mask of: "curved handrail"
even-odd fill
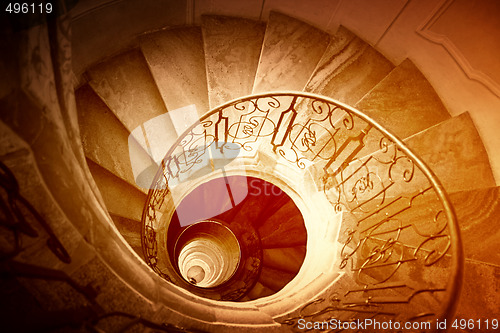
[[[344,214],[344,226],[339,240],[342,244],[339,269],[349,276],[352,288],[342,295],[334,290],[328,297],[318,298],[284,319],[283,324],[297,326],[298,319],[348,312],[363,316],[394,316],[391,306],[407,313],[397,318],[407,320],[451,319],[458,299],[463,273],[463,253],[456,216],[445,191],[438,179],[422,160],[398,138],[362,112],[342,103],[326,97],[304,92],[273,92],[240,97],[210,111],[183,133],[170,149],[163,160],[149,192],[143,215],[142,244],[147,262],[157,273],[169,279],[158,265],[158,247],[155,228],[156,209],[161,206],[169,192],[168,184],[176,183],[196,170],[211,144],[224,153],[224,143],[238,144],[242,151],[271,150],[282,163],[289,163],[315,175],[315,180],[335,208]],[[423,296],[427,309],[419,309],[420,313],[411,315],[417,307],[410,301]],[[421,272],[422,268],[439,277],[441,284]],[[404,281],[404,274],[422,275],[410,278],[415,281]],[[311,308],[319,309],[306,316],[303,311]],[[389,290],[388,297],[379,294]],[[439,305],[431,304],[435,298]]]

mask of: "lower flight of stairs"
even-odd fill
[[[239,242],[242,253],[238,269],[235,274],[237,280],[239,272],[245,269],[248,253],[244,253],[249,231],[256,233],[259,240],[258,255],[251,254],[258,257],[258,274],[255,278],[251,278],[246,293],[230,300],[247,301],[271,295],[279,291],[295,277],[302,265],[306,252],[307,233],[304,224],[302,215],[293,201],[285,192],[273,185],[260,179],[246,176],[227,176],[205,182],[194,189],[178,203],[175,214],[168,228],[170,244],[169,251],[174,254],[173,244],[177,243],[179,236],[187,227],[200,221],[215,221],[228,227],[235,235]],[[199,290],[203,296],[204,290],[188,286],[186,288],[196,294]],[[220,298],[219,294],[215,293],[214,299]],[[177,258],[170,257],[172,261],[176,262]],[[222,289],[229,288],[221,285]]]

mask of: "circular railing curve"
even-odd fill
[[[286,163],[310,175],[338,213],[342,213],[342,223],[338,240],[340,251],[336,265],[341,275],[339,282],[327,290],[319,297],[279,319],[282,324],[298,329],[300,321],[318,321],[336,318],[341,322],[365,319],[398,322],[426,322],[434,325],[439,321],[452,319],[460,290],[463,272],[463,254],[458,226],[453,208],[440,181],[421,159],[398,138],[362,112],[330,98],[303,92],[270,92],[238,98],[210,111],[183,133],[166,154],[151,187],[143,214],[142,244],[147,263],[159,274],[169,280],[169,275],[158,260],[160,251],[157,236],[160,221],[157,213],[162,211],[164,202],[172,193],[172,188],[198,174],[208,165],[214,168],[221,156],[235,156],[234,151],[239,150],[238,156],[247,156],[263,150],[275,157],[277,163]],[[429,330],[440,330],[433,326]]]

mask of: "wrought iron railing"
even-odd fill
[[[159,246],[157,236],[159,220],[157,215],[170,192],[170,185],[180,183],[209,159],[208,152],[215,149],[222,153],[236,146],[248,155],[262,150],[274,156],[278,163],[286,163],[312,176],[318,188],[343,217],[339,240],[341,250],[336,265],[343,275],[339,283],[326,291],[321,296],[281,319],[282,324],[297,327],[300,319],[315,321],[334,317],[347,321],[363,318],[399,321],[436,321],[452,316],[461,284],[463,258],[458,226],[453,209],[441,184],[429,168],[399,139],[360,111],[326,97],[300,92],[277,92],[244,97],[230,102],[211,111],[182,135],[168,152],[150,190],[143,216],[142,244],[147,263],[162,276],[169,278],[158,262]]]

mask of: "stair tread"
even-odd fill
[[[137,189],[97,164],[88,159],[87,161],[90,171],[103,197],[106,207],[111,214],[127,218],[131,220],[141,221],[142,217],[142,211],[146,201],[147,195]]]
[[[492,187],[496,185],[489,162],[488,156],[477,131],[468,113],[464,113],[416,134],[404,140],[406,146],[410,148],[432,171],[448,193]],[[349,196],[348,200],[352,199],[353,191],[359,192],[356,188],[356,181],[365,179],[367,171],[378,174],[378,180],[371,185],[373,189],[363,194],[365,199],[358,198],[353,204],[364,202],[370,196],[378,192],[383,184],[392,184],[383,193],[388,198],[394,198],[400,196],[413,195],[432,186],[421,170],[405,159],[400,159],[395,164],[391,162],[394,151],[393,144],[389,146],[369,155],[350,162],[336,177],[339,182],[344,179],[342,187],[347,190],[343,191]],[[412,170],[410,181],[404,181],[404,169],[411,167],[408,171]],[[400,163],[395,167],[391,167],[391,165]],[[317,172],[314,168],[312,171]]]
[[[465,260],[464,277],[463,286],[459,303],[456,312],[456,318],[473,319],[488,319],[491,328],[491,320],[498,317],[498,304],[500,304],[500,267],[488,265],[481,263]]]
[[[464,113],[416,134],[403,141],[432,171],[448,193],[493,187],[495,183],[487,155],[474,125],[468,113]],[[342,183],[342,201],[345,206],[359,214],[361,210],[366,211],[384,197],[394,199],[400,197],[410,198],[431,187],[429,180],[416,165],[405,158],[398,158],[394,160],[395,149],[392,144],[387,147],[365,157],[352,161],[335,176],[338,183]],[[413,220],[422,217],[419,210],[412,210],[407,212]],[[370,187],[367,191],[363,190],[363,185],[366,179],[371,179]],[[344,215],[343,229],[355,221],[344,222],[351,215]],[[327,187],[332,189],[336,186],[330,182]],[[376,174],[377,178],[370,178],[370,174]]]
[[[500,214],[500,187],[493,187],[491,188],[479,189],[454,193],[450,195],[450,200],[455,210],[460,228],[465,257],[466,258],[500,266],[500,254],[498,250],[498,245],[500,242],[500,231],[497,225],[497,221]]]
[[[128,241],[131,246],[141,246],[141,230],[142,226],[141,221],[132,220],[124,217],[113,214],[110,215],[117,228],[122,236]]]
[[[78,89],[75,94],[78,111],[78,118],[83,149],[87,158],[98,164],[131,185],[141,190],[136,184],[133,173],[129,155],[128,139],[129,133],[121,122],[89,86],[85,85]],[[142,150],[142,156],[145,162],[149,162],[149,157],[146,152]]]
[[[329,42],[329,35],[326,33],[303,22],[280,13],[275,12],[271,12],[269,17],[254,85],[253,93],[257,93],[276,90],[302,90],[306,84],[323,54]]]
[[[265,221],[258,229],[259,234],[261,237],[262,248],[268,248],[291,247],[298,246],[306,244],[307,239],[307,235],[302,216],[292,200],[291,199]]]
[[[262,266],[259,278],[259,282],[263,285],[272,290],[273,290],[273,293],[277,292],[280,290],[294,278],[296,274],[277,269],[265,266]]]
[[[333,98],[349,105],[353,105],[358,101],[389,73],[394,68],[393,64],[372,47],[345,28],[341,26],[335,35],[333,35],[331,40],[317,67],[304,90]]]
[[[365,113],[380,124],[386,129],[403,138],[410,136],[438,123],[450,118],[450,116],[432,87],[426,79],[410,60],[407,59],[394,69],[366,95],[354,106]]]
[[[256,227],[260,225],[266,217],[262,215],[270,203],[274,202],[277,197],[270,189],[265,187],[266,186],[271,184],[265,182],[260,179],[254,179],[249,179],[247,189],[248,193],[245,199],[238,208],[238,210],[232,218],[234,222],[244,225],[252,225]]]
[[[123,237],[132,248],[139,256],[143,257],[141,239],[141,233],[142,225],[141,221],[132,220],[119,216],[113,214],[109,214],[118,230]]]
[[[247,296],[252,300],[271,295],[274,293],[271,289],[265,286],[258,282],[256,282],[253,288],[248,292]]]
[[[265,26],[262,22],[246,19],[221,16],[202,16],[202,27],[204,46],[210,109],[239,97],[251,94],[265,31]]]
[[[495,186],[495,182],[489,162],[488,156],[480,137],[469,114],[465,112],[460,115],[450,119],[406,139],[405,143],[410,148],[425,162],[436,175],[449,193],[466,190],[470,190]]]
[[[183,27],[161,31],[144,36],[141,43],[141,47],[164,102],[168,110],[174,110],[194,104],[199,117],[208,111],[208,99],[205,60],[201,28],[197,27]]]
[[[267,249],[263,249],[263,265],[269,267],[293,273],[297,273],[302,265],[305,257],[306,251],[306,245],[302,246],[286,248]]]
[[[269,200],[265,206],[261,211],[258,217],[258,221],[257,219],[254,224],[256,227],[263,224],[267,219],[268,217],[272,215],[291,200],[289,196],[284,194],[284,191],[281,195],[277,196],[275,196],[273,200]]]
[[[88,71],[91,86],[130,132],[147,121],[155,117],[167,112],[161,97],[145,60],[139,50],[134,50],[122,54],[100,64]]]
[[[95,66],[87,72],[90,78],[90,85],[127,129],[130,134],[128,143],[130,152],[121,156],[130,156],[135,178],[134,186],[137,182],[141,187],[147,188],[151,184],[152,176],[158,168],[152,159],[154,157],[157,161],[163,158],[165,149],[177,139],[177,133],[152,76],[145,59],[140,50],[131,50]],[[114,150],[110,147],[109,152]]]
[[[415,66],[407,59],[393,70],[356,104],[356,108],[366,114],[382,126],[400,138],[405,139],[441,122],[451,118],[430,84]],[[316,147],[312,146],[311,151],[303,155],[313,158],[320,152],[321,160],[317,159],[317,165],[310,167],[313,173],[321,172],[328,159],[336,153],[340,154],[334,159],[329,159],[329,169],[333,172],[351,162],[349,155],[355,151],[357,159],[363,158],[380,150],[387,142],[383,133],[374,128],[369,126],[367,122],[357,117],[353,119],[346,112],[338,110],[333,112],[331,117],[338,131],[333,134],[319,126],[314,127],[318,130],[314,134],[317,138]],[[362,142],[356,138],[363,136]],[[367,133],[365,137],[363,133]]]

